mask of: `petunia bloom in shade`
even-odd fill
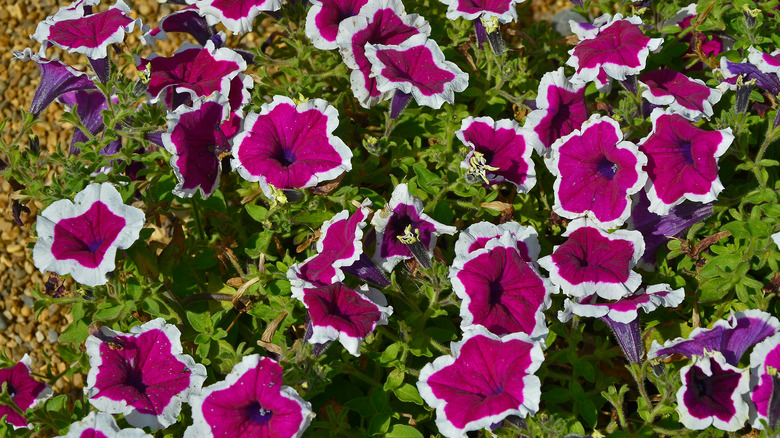
[[[53,393],[51,387],[41,382],[34,380],[30,375],[30,358],[26,353],[17,364],[11,367],[0,369],[0,385],[5,384],[7,393],[11,398],[18,409],[24,412],[29,409],[35,408],[38,404],[50,397]],[[28,425],[27,420],[14,409],[10,406],[0,405],[0,418],[6,416],[5,421],[15,429],[24,428],[28,428],[32,429],[32,425]]]
[[[309,425],[314,415],[311,410],[311,404],[301,398],[293,388],[282,385],[283,370],[279,364],[271,359],[255,355],[249,355],[244,357],[222,381],[203,388],[200,394],[193,396],[190,401],[192,407],[193,423],[185,432],[184,438],[208,438],[245,436],[287,438],[300,437]]]
[[[541,80],[536,101],[536,109],[528,114],[524,128],[535,133],[539,140],[533,143],[539,155],[548,156],[555,141],[579,128],[589,117],[585,99],[585,84],[575,85],[565,77],[563,66],[554,71],[545,73]]]
[[[742,428],[748,417],[749,407],[743,398],[749,393],[749,373],[726,362],[722,354],[717,350],[693,357],[692,363],[682,368],[680,372],[683,384],[676,394],[677,402],[677,410],[682,424],[688,429],[699,430],[712,426],[725,431],[736,431]]]
[[[526,0],[439,0],[448,6],[446,17],[451,20],[456,20],[459,18],[463,18],[467,20],[478,20],[482,18],[487,18],[494,17],[501,23],[505,24],[517,20],[517,5]]]
[[[473,325],[481,325],[496,335],[503,335],[520,332],[528,334],[532,339],[543,339],[547,334],[544,312],[551,305],[550,296],[554,289],[550,281],[540,275],[534,266],[522,258],[517,248],[517,241],[507,232],[501,238],[488,241],[485,248],[476,250],[465,256],[457,256],[450,270],[449,277],[456,295],[463,300],[460,313],[462,318],[461,326],[464,330]]]
[[[617,122],[610,118],[595,114],[580,128],[560,139],[553,145],[551,171],[557,176],[554,184],[555,200],[553,210],[559,215],[570,219],[587,216],[606,229],[621,226],[630,215],[631,195],[642,189],[648,176],[641,168],[647,163],[647,159],[634,144],[623,140],[623,135]]]
[[[372,75],[371,64],[365,54],[365,48],[366,44],[396,45],[402,43],[412,36],[418,34],[430,35],[430,25],[423,18],[416,14],[406,14],[403,5],[400,0],[377,0],[365,4],[358,15],[343,20],[339,26],[339,32],[336,40],[343,59],[346,65],[353,70],[350,76],[351,87],[356,98],[364,108],[370,108],[386,98],[387,93],[380,92],[376,86],[376,80]]]
[[[92,59],[102,59],[107,57],[107,47],[112,44],[122,42],[126,32],[131,32],[136,24],[141,22],[130,17],[131,9],[121,0],[117,0],[116,4],[105,11],[94,14],[86,15],[84,9],[72,8],[68,10],[61,10],[53,16],[48,18],[39,24],[32,38],[41,43],[41,56],[45,56],[45,50],[49,43],[73,53],[81,53]]]
[[[143,38],[144,43],[148,45],[154,44],[158,40],[167,40],[167,33],[174,32],[180,32],[187,33],[193,36],[200,45],[205,45],[214,34],[213,28],[204,17],[199,14],[197,6],[191,5],[179,10],[171,13],[161,18],[156,29],[151,29],[144,33]]]
[[[199,391],[206,377],[205,366],[196,363],[189,355],[183,354],[179,329],[159,318],[138,326],[132,327],[129,334],[114,331],[102,326],[97,336],[89,335],[85,345],[91,367],[87,377],[87,384],[84,390],[90,404],[99,410],[111,414],[123,414],[128,423],[136,427],[148,427],[154,430],[163,429],[176,422],[183,402]]]
[[[648,161],[646,168],[648,179],[646,190],[650,203],[649,211],[661,215],[666,215],[672,207],[681,203],[686,199],[697,202],[708,202],[716,200],[723,187],[718,176],[718,158],[724,154],[734,139],[730,128],[716,131],[707,131],[699,128],[680,115],[667,113],[660,109],[655,109],[651,116],[653,127],[652,132],[640,141],[639,148],[647,157]]]
[[[66,435],[59,438],[152,438],[152,435],[146,434],[143,430],[135,428],[133,429],[120,429],[117,424],[112,415],[101,412],[92,411],[84,418],[72,424],[69,429]]]
[[[681,354],[687,357],[691,357],[695,355],[703,355],[705,351],[718,351],[722,353],[728,363],[736,366],[740,361],[743,354],[751,347],[761,341],[780,332],[780,321],[768,313],[753,309],[734,313],[726,320],[719,320],[709,329],[699,327],[695,329],[685,338],[678,338],[666,341],[662,346],[655,340],[648,354],[649,359],[661,356],[667,356],[673,354]]]
[[[702,117],[710,118],[713,114],[713,105],[720,101],[722,93],[718,90],[707,87],[702,80],[692,79],[681,73],[670,69],[662,69],[644,73],[640,78],[640,82],[645,88],[641,96],[653,105],[668,105],[672,112],[679,114],[691,120],[697,120]]]
[[[534,374],[545,360],[540,343],[533,341],[524,333],[517,333],[500,337],[489,332],[481,327],[475,327],[464,332],[463,341],[451,343],[452,356],[439,357],[421,369],[417,385],[420,395],[427,404],[436,409],[436,422],[439,432],[446,437],[465,437],[467,432],[482,429],[502,421],[510,415],[524,417],[535,414],[538,410],[541,394],[541,382]]]
[[[37,220],[37,229],[38,238],[33,249],[34,265],[43,272],[51,271],[61,275],[70,274],[76,282],[89,286],[97,286],[107,283],[106,274],[115,268],[115,257],[117,249],[128,249],[138,238],[145,221],[145,215],[140,209],[125,205],[118,191],[109,183],[98,184],[94,182],[77,194],[72,202],[68,200],[60,200],[53,203],[40,213]]]
[[[608,19],[599,27],[597,32],[590,32],[569,52],[571,56],[566,64],[576,68],[575,78],[584,82],[589,82],[595,80],[601,70],[609,77],[618,80],[625,80],[628,75],[636,75],[644,69],[649,52],[658,50],[663,42],[663,38],[649,38],[644,35],[641,29],[642,20],[637,15],[624,19],[621,14],[616,14],[612,19]]]
[[[531,156],[534,146],[535,136],[518,125],[514,120],[504,119],[496,121],[489,117],[468,117],[462,120],[461,129],[454,134],[471,150],[460,166],[467,169],[469,174],[481,180],[486,184],[508,181],[516,186],[518,193],[526,193],[536,184],[536,177]]]
[[[538,233],[531,227],[525,227],[516,222],[508,222],[498,225],[487,222],[480,222],[471,225],[467,228],[459,233],[455,246],[456,257],[463,257],[479,249],[484,248],[489,240],[498,239],[508,231],[514,240],[515,239],[517,243],[516,247],[522,259],[528,262],[535,262],[538,258],[540,251],[540,246],[538,240]]]
[[[407,184],[401,183],[394,189],[391,199],[384,209],[376,212],[373,217],[371,222],[377,233],[377,243],[373,259],[380,267],[389,272],[401,261],[414,257],[423,267],[430,267],[430,254],[435,246],[437,238],[440,234],[452,234],[456,233],[456,228],[439,223],[423,213],[423,205],[421,200],[410,194]]]
[[[245,119],[243,131],[233,139],[232,166],[243,179],[258,182],[266,196],[272,196],[271,185],[277,189],[299,189],[312,187],[322,182],[331,180],[351,169],[352,152],[341,139],[332,134],[338,125],[338,111],[322,99],[313,99],[296,105],[290,98],[276,95],[271,103],[262,104],[260,113],[251,112]]]
[[[59,97],[58,101],[64,104],[71,109],[75,106],[77,114],[83,125],[93,137],[105,129],[103,122],[102,111],[108,110],[108,101],[105,96],[101,91],[94,89],[89,90],[79,90],[66,93]],[[79,143],[84,143],[88,141],[88,136],[80,129],[76,129],[72,138],[70,150],[71,155],[80,153],[80,149],[76,145]],[[105,146],[101,152],[105,154],[116,153],[121,147],[121,139],[118,138]]]
[[[638,231],[620,230],[608,233],[594,226],[586,219],[578,219],[571,222],[563,236],[568,238],[563,244],[555,247],[553,253],[540,259],[538,265],[550,272],[550,280],[566,294],[572,297],[581,298],[594,294],[606,299],[619,299],[633,293],[641,284],[641,276],[632,269],[644,251],[644,243],[641,235]]]
[[[252,31],[255,19],[263,12],[278,11],[281,7],[284,0],[191,0],[187,3],[194,3],[202,15],[204,15],[213,21],[220,22],[229,30],[236,33],[247,33]]]
[[[748,48],[748,60],[760,70],[761,72],[769,74],[771,73],[776,74],[780,74],[780,50],[776,50],[769,54],[763,52],[750,45]]]
[[[379,325],[386,325],[393,309],[387,305],[386,298],[377,290],[365,286],[357,290],[352,289],[342,283],[338,282],[330,285],[315,287],[304,287],[297,290],[293,288],[293,296],[303,302],[309,313],[312,330],[308,342],[312,344],[324,344],[337,340],[354,356],[360,356],[360,343]]]
[[[368,2],[368,0],[311,0],[312,5],[307,14],[306,20],[305,33],[315,47],[324,50],[332,50],[338,48],[337,37],[339,30],[340,23],[344,20],[359,14],[361,10]]]

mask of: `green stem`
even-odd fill
[[[638,389],[642,398],[645,402],[648,407],[653,406],[652,402],[649,397],[644,382],[644,376],[643,371],[641,366],[637,364],[632,363],[627,366],[627,368],[637,384]],[[645,421],[649,424],[653,424],[652,423],[655,418],[655,413],[651,411],[651,416]]]
[[[423,212],[426,212],[430,210],[445,196],[456,187],[458,183],[456,182],[449,185],[445,188],[437,193],[431,201],[427,202],[424,208]]]
[[[763,166],[759,164],[762,161],[767,149],[769,145],[775,141],[776,137],[774,130],[773,124],[770,122],[766,133],[764,142],[761,145],[754,161],[753,171],[761,187],[766,187],[766,183],[761,172]]]
[[[199,206],[197,201],[194,196],[191,200],[192,209],[193,213],[193,217],[196,223],[197,228],[201,239],[206,240],[206,235],[204,230]]]

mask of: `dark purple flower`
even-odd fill
[[[98,184],[94,182],[77,194],[72,202],[66,199],[54,202],[39,215],[37,221],[37,229],[38,238],[33,249],[34,266],[43,272],[52,271],[60,275],[70,274],[76,282],[89,286],[97,286],[107,283],[106,274],[115,268],[115,258],[116,250],[129,248],[138,238],[145,219],[144,212],[137,208],[125,205],[118,191],[109,183]]]
[[[557,177],[554,184],[555,202],[553,209],[559,215],[570,219],[586,216],[594,220],[605,229],[621,226],[630,215],[631,196],[641,190],[645,183],[648,175],[641,169],[647,162],[647,158],[640,152],[635,144],[623,140],[623,134],[617,122],[610,118],[595,114],[578,129],[553,143],[551,170]]]
[[[770,54],[765,53],[751,46],[748,49],[748,60],[762,72],[768,74],[780,74],[780,50],[776,50]]]
[[[652,132],[639,142],[639,150],[647,156],[647,165],[645,169],[648,175],[648,186],[646,190],[651,203],[649,211],[662,215],[668,214],[671,208],[681,203],[686,199],[697,202],[708,202],[716,200],[723,187],[718,176],[718,158],[724,154],[734,139],[730,128],[717,131],[707,131],[697,127],[682,116],[665,112],[656,108],[651,115],[653,126]]]
[[[338,125],[338,111],[324,100],[314,99],[296,105],[292,99],[277,95],[271,103],[263,104],[259,113],[250,112],[244,123],[244,130],[233,139],[232,166],[244,179],[258,182],[266,196],[272,197],[272,186],[277,189],[298,189],[312,187],[322,182],[331,180],[351,169],[352,152],[341,139],[332,134]]]
[[[677,402],[677,410],[681,422],[687,429],[700,430],[713,426],[718,429],[732,432],[741,429],[748,418],[749,408],[744,398],[750,391],[748,370],[741,370],[726,362],[722,354],[717,351],[709,351],[703,355],[694,356],[692,363],[681,369],[682,386],[676,394]]]
[[[774,95],[780,94],[780,79],[776,73],[765,73],[754,64],[743,61],[742,63],[735,63],[730,61],[725,57],[721,57],[720,70],[725,80],[718,86],[719,90],[724,91],[727,89],[736,90],[740,83],[752,83]]]
[[[536,109],[528,114],[524,128],[532,131],[538,136],[539,142],[533,142],[538,154],[544,156],[548,156],[553,143],[560,138],[580,128],[589,116],[585,99],[585,85],[574,85],[565,76],[563,66],[554,71],[545,73],[541,80],[536,101]]]
[[[255,437],[296,438],[301,436],[308,426],[314,416],[311,410],[311,404],[301,398],[293,388],[282,385],[283,369],[279,364],[271,359],[254,354],[244,357],[240,363],[236,364],[224,380],[202,389],[200,393],[191,397],[193,424],[185,430],[184,438],[208,438],[250,436]]]
[[[430,254],[435,246],[438,234],[452,234],[456,233],[456,228],[439,223],[423,213],[423,205],[421,200],[411,195],[406,183],[400,183],[394,190],[390,201],[383,210],[377,211],[374,215],[371,222],[377,232],[376,249],[372,260],[389,273],[401,261],[415,257],[422,265],[427,261],[430,266]]]
[[[387,305],[387,300],[378,290],[363,286],[357,291],[339,282],[324,286],[306,286],[299,289],[293,288],[293,296],[303,302],[308,311],[311,324],[311,335],[307,341],[312,344],[324,344],[337,340],[354,356],[360,356],[360,345],[367,336],[379,325],[386,325],[393,309]]]
[[[551,283],[540,275],[534,266],[522,258],[517,248],[517,241],[507,231],[501,238],[488,241],[484,249],[478,249],[464,256],[458,255],[451,266],[449,276],[456,295],[463,300],[460,308],[461,328],[465,330],[473,325],[480,325],[498,336],[520,332],[528,334],[532,339],[543,339],[547,334],[544,312],[550,305],[550,294],[555,290]]]
[[[563,236],[569,238],[564,244],[555,247],[553,253],[540,259],[538,264],[550,273],[550,280],[566,294],[576,298],[583,298],[595,293],[605,299],[619,299],[631,294],[638,288],[641,282],[641,276],[632,270],[644,250],[644,243],[641,235],[638,231],[620,230],[608,233],[594,226],[586,219],[576,219],[569,224]]]
[[[521,257],[528,262],[535,262],[538,258],[540,250],[538,239],[538,234],[534,228],[530,227],[525,227],[516,222],[508,222],[498,225],[487,222],[481,222],[470,225],[467,229],[461,231],[455,246],[455,251],[456,257],[463,257],[479,249],[484,248],[489,240],[498,239],[507,232],[517,241],[517,248]]]
[[[12,399],[17,408],[23,412],[29,409],[35,408],[38,404],[50,397],[53,393],[51,387],[35,380],[30,375],[30,358],[26,353],[17,364],[11,367],[0,369],[0,385],[5,384],[7,393]],[[26,419],[10,406],[0,405],[0,418],[7,415],[5,421],[15,429],[24,428],[32,429],[32,425],[28,424]]]
[[[447,437],[464,437],[466,432],[479,430],[500,422],[511,415],[522,417],[535,414],[538,410],[541,393],[541,382],[534,374],[544,360],[541,343],[531,340],[526,333],[516,333],[500,337],[489,332],[482,327],[474,327],[464,332],[463,341],[451,343],[452,356],[443,356],[426,365],[420,372],[417,387],[421,396],[428,405],[436,409],[436,424],[440,433]]]
[[[101,411],[112,414],[123,414],[128,423],[137,427],[148,427],[154,430],[163,429],[176,422],[183,402],[199,391],[206,377],[205,366],[196,363],[189,355],[183,354],[179,330],[174,326],[166,323],[161,317],[139,326],[132,327],[129,334],[114,331],[102,326],[96,336],[90,335],[86,341],[86,348],[91,368],[87,377],[87,386],[83,389],[91,405]]]
[[[73,423],[70,427],[67,435],[60,438],[152,438],[152,435],[147,434],[142,430],[137,428],[120,430],[112,415],[101,412],[92,411],[83,419]]]
[[[236,33],[247,33],[252,31],[255,19],[263,12],[276,11],[282,7],[283,0],[189,0],[188,3],[194,3],[203,15],[214,21],[220,22],[229,30]],[[208,24],[215,24],[214,22]]]
[[[508,181],[517,187],[518,193],[526,193],[536,184],[536,176],[534,170],[534,163],[531,159],[531,155],[534,145],[535,135],[520,127],[515,120],[503,119],[496,121],[489,117],[468,117],[462,120],[461,129],[454,134],[471,150],[460,166],[467,169],[469,174],[479,179],[486,184]]]
[[[58,101],[71,108],[76,106],[77,114],[83,125],[94,136],[104,130],[102,111],[106,110],[109,108],[107,99],[103,93],[98,90],[91,89],[89,90],[79,90],[66,93],[59,97]],[[76,154],[80,153],[80,148],[76,146],[79,143],[87,143],[88,137],[80,128],[74,132],[70,149],[70,154]],[[121,139],[118,138],[105,146],[101,152],[108,155],[118,152],[121,147]]]
[[[753,427],[759,429],[765,429],[761,420],[767,420],[771,429],[776,429],[779,416],[777,398],[780,394],[780,390],[777,372],[780,367],[780,335],[776,334],[762,341],[755,346],[750,356],[750,364],[752,377],[751,382],[752,389],[750,397],[755,408],[751,414],[751,422]]]
[[[411,36],[422,33],[426,36],[430,34],[430,26],[425,19],[416,14],[405,14],[403,4],[398,0],[378,0],[367,3],[361,10],[360,14],[343,20],[339,26],[339,32],[336,40],[343,59],[346,65],[353,70],[350,77],[351,87],[356,98],[364,108],[370,108],[386,98],[386,94],[379,91],[376,86],[376,79],[372,76],[371,64],[365,54],[365,44],[397,45],[405,41]]]
[[[340,23],[344,20],[359,14],[361,10],[368,2],[368,0],[311,0],[312,5],[307,14],[306,20],[305,33],[315,47],[324,50],[338,49],[337,38]]]
[[[207,43],[214,33],[212,26],[208,23],[206,18],[202,16],[198,13],[198,6],[191,5],[179,10],[171,13],[161,18],[157,28],[147,31],[143,36],[143,40],[145,44],[150,45],[159,40],[166,40],[168,32],[180,32],[187,33],[193,36],[202,47]]]
[[[688,78],[686,75],[670,69],[662,69],[644,73],[640,78],[641,83],[646,87],[641,96],[653,105],[668,105],[673,112],[681,115],[691,120],[697,120],[702,117],[709,118],[713,115],[713,106],[721,99],[722,93],[718,90],[707,87],[702,80]]]

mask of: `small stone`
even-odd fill
[[[24,318],[28,318],[32,313],[31,309],[29,307],[25,306],[23,308],[22,306],[20,313]]]
[[[72,376],[71,383],[73,388],[83,388],[84,384],[84,379],[82,374],[75,374]]]
[[[45,336],[41,331],[37,331],[35,335],[36,337],[37,342],[41,343],[44,341],[45,337]]]
[[[48,340],[50,344],[54,344],[58,342],[59,333],[55,330],[51,329],[48,332]]]

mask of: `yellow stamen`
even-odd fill
[[[499,27],[499,22],[496,16],[490,16],[486,18],[481,16],[480,20],[485,28],[487,34],[493,33],[497,31]]]
[[[271,195],[270,197],[271,207],[275,207],[277,205],[281,205],[285,204],[289,201],[286,196],[282,190],[278,189],[272,185],[268,184]]]
[[[419,241],[420,239],[420,234],[419,229],[415,229],[413,235],[412,230],[412,226],[410,223],[404,230],[404,235],[398,236],[397,237],[400,242],[407,245],[410,245]]]
[[[475,176],[483,180],[485,184],[489,184],[489,181],[486,176],[486,171],[495,171],[501,168],[488,165],[482,153],[475,151],[472,156],[469,160],[469,167],[467,173]]]

